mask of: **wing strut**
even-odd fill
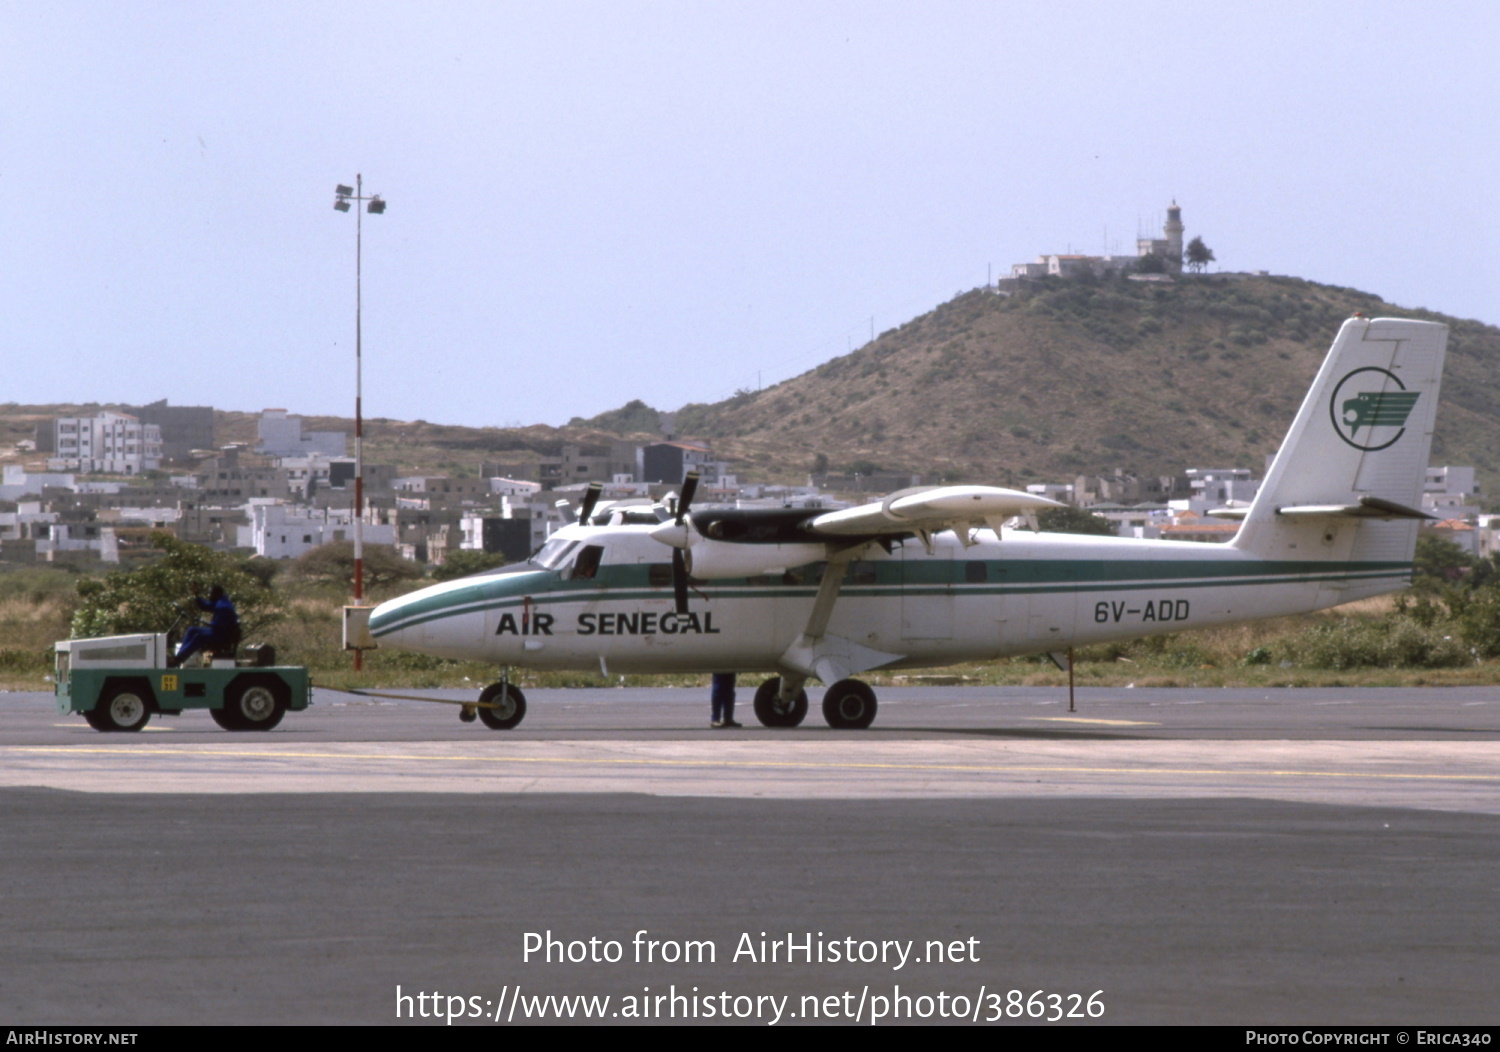
[[[899,659],[901,655],[884,653],[840,637],[827,635],[826,631],[849,564],[865,550],[869,542],[856,544],[830,553],[814,604],[802,633],[781,657],[778,664],[781,668],[808,676],[814,676],[827,685],[849,677],[853,673],[888,664]],[[783,676],[783,683],[789,682],[789,677]]]

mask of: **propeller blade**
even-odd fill
[[[680,614],[688,614],[688,577],[683,549],[674,547],[672,551],[672,565],[676,612]]]
[[[578,520],[581,524],[588,525],[591,516],[602,494],[602,483],[596,481],[589,484],[586,490],[580,510]]]
[[[690,507],[698,486],[700,475],[698,471],[692,471],[686,475],[676,507],[675,523],[681,525]]]

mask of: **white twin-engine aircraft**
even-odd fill
[[[721,672],[771,673],[755,693],[754,714],[767,727],[796,727],[807,713],[806,681],[827,683],[822,712],[832,728],[865,728],[876,716],[876,694],[854,675],[870,670],[942,666],[1316,610],[1400,588],[1409,582],[1434,421],[1447,333],[1440,323],[1355,317],[1344,323],[1253,503],[1215,513],[1244,520],[1229,544],[1096,537],[1036,532],[1035,512],[1056,502],[1013,490],[976,485],[910,489],[849,510],[691,508],[697,480],[689,475],[674,508],[597,507],[593,489],[576,524],[561,528],[528,562],[427,588],[377,606],[368,630],[381,646],[534,669],[593,669],[611,673]],[[507,675],[479,695],[479,715],[492,729],[514,728],[525,714],[525,700]]]

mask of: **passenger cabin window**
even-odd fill
[[[650,563],[648,567],[648,586],[654,588],[672,587],[673,583],[673,576],[671,563]]]
[[[587,545],[580,550],[572,569],[571,580],[592,579],[596,577],[601,561],[604,548],[599,545]]]
[[[875,562],[860,560],[856,560],[850,564],[845,577],[846,583],[860,585],[871,585],[877,583],[877,571]]]
[[[782,583],[788,585],[815,585],[820,584],[827,566],[826,562],[819,562],[789,569],[784,572],[781,578]]]
[[[983,583],[987,581],[987,564],[981,561],[967,561],[965,565],[965,578],[968,583]]]

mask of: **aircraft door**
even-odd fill
[[[1103,564],[1078,560],[1069,560],[1046,565],[1035,578],[1043,587],[1029,595],[1027,637],[1031,647],[1055,650],[1071,645],[1079,620],[1079,603],[1083,602],[1081,589],[1083,580],[1097,580],[1103,575]]]
[[[955,594],[953,576],[957,564],[953,558],[953,546],[936,544],[930,556],[919,541],[912,539],[904,542],[900,549],[902,587],[901,592],[902,638],[906,640],[947,640],[953,638]]]
[[[978,650],[990,648],[996,657],[1004,653],[1012,641],[1017,623],[1024,634],[1027,622],[1027,593],[1011,591],[1008,586],[1012,584],[1012,567],[1003,561],[984,557],[995,553],[973,549],[957,556],[959,566],[955,575],[957,594],[955,598],[957,628],[966,648]]]

